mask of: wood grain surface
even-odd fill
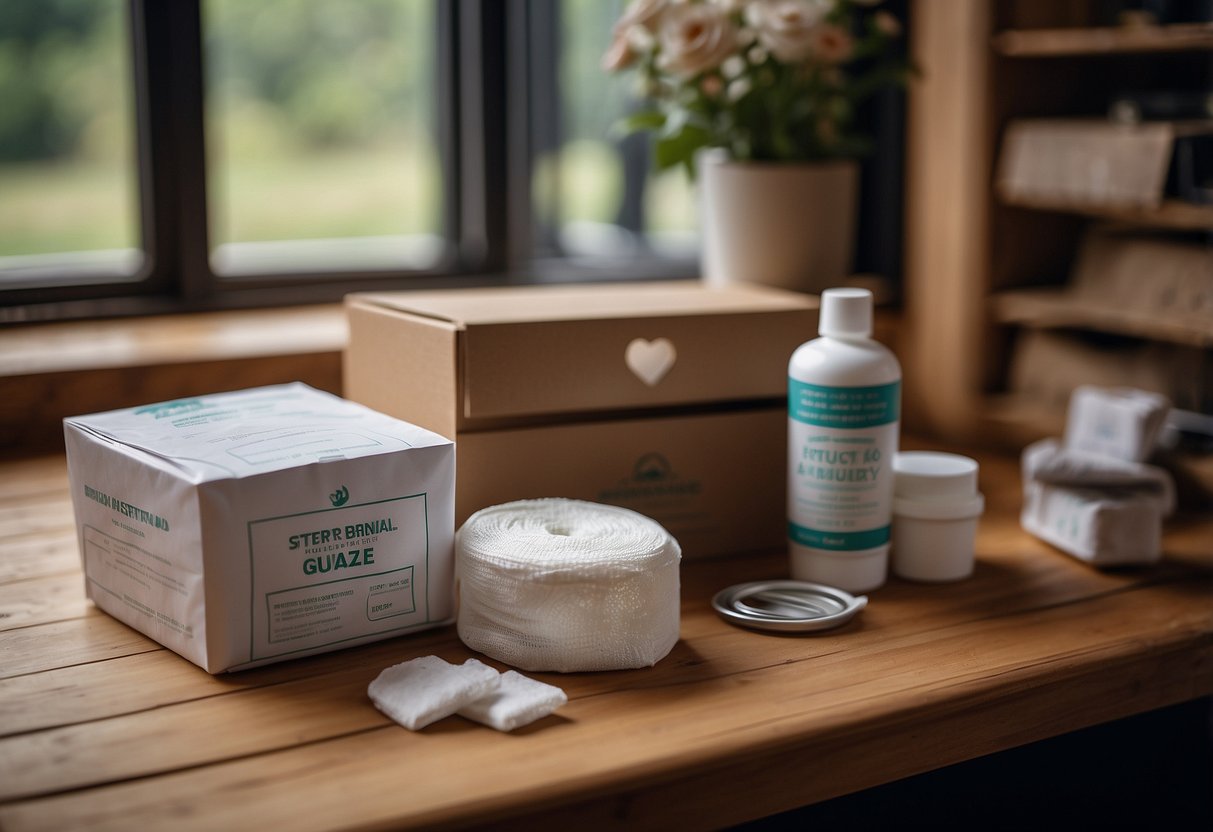
[[[584,828],[716,827],[781,811],[1112,719],[1213,693],[1213,518],[1180,518],[1167,529],[1165,562],[1154,568],[1101,573],[1065,556],[1019,531],[1017,461],[982,455],[982,486],[988,500],[973,578],[952,585],[921,585],[895,580],[876,592],[861,617],[843,629],[807,636],[770,636],[737,629],[718,620],[707,603],[714,592],[736,581],[782,576],[786,568],[780,552],[684,565],[681,639],[671,654],[652,669],[598,674],[532,674],[565,689],[571,701],[555,715],[508,735],[453,717],[414,734],[390,722],[366,699],[366,685],[387,665],[429,653],[457,662],[472,656],[450,628],[215,678],[92,607],[84,596],[62,457],[0,464],[0,827],[6,830],[175,828],[180,830],[288,826],[293,830],[575,823]]]

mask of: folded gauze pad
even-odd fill
[[[679,635],[679,545],[659,523],[627,509],[566,499],[524,500],[488,508],[471,515],[456,536],[456,564],[459,598],[457,633],[468,647],[523,670],[571,672],[650,667],[670,652]]]
[[[461,709],[493,692],[500,684],[500,673],[475,659],[469,659],[461,665],[453,665],[433,655],[413,659],[387,668],[368,686],[368,695],[380,711],[410,730],[418,730]]]
[[[458,715],[505,732],[527,725],[552,713],[567,702],[567,696],[561,688],[534,680],[511,670],[501,674],[499,688],[484,697],[460,709]]]

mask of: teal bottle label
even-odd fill
[[[878,426],[899,421],[900,382],[874,386],[854,387],[833,387],[810,384],[789,378],[789,415],[792,419],[811,425],[822,427],[858,429]]]
[[[789,378],[789,541],[802,546],[829,551],[863,551],[889,543],[893,476],[891,463],[898,444],[900,382],[871,386],[841,387],[815,385]]]

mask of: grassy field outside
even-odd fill
[[[129,169],[95,162],[67,161],[0,165],[0,256],[41,254],[139,247],[139,235],[136,186]]]
[[[442,233],[442,173],[436,152],[419,148],[410,152],[394,147],[287,154],[213,164],[210,188],[212,243]],[[139,230],[136,187],[131,171],[118,166],[85,161],[0,166],[0,256],[39,254],[139,247]],[[556,190],[536,186],[537,210],[555,213],[559,222],[577,221],[612,222],[622,193],[621,170],[610,145],[583,141],[570,143],[557,159],[539,164],[536,181],[560,174]],[[681,231],[694,229],[694,191],[680,170],[652,178],[646,200],[651,231]]]

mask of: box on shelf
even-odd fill
[[[1013,203],[1048,205],[1086,205],[1104,207],[1156,207],[1162,202],[1176,139],[1213,133],[1213,121],[1156,122],[1128,125],[1097,119],[1024,119],[1011,122],[1005,130],[996,184],[1001,197]]]
[[[803,295],[757,287],[708,288],[697,282],[478,289],[438,292],[355,294],[347,298],[350,332],[344,370],[347,397],[458,440],[457,525],[478,508],[517,499],[558,496],[622,505],[655,518],[679,539],[686,557],[783,546],[785,526],[786,372],[791,351],[816,333],[817,300]]]
[[[1075,387],[1085,384],[1107,387],[1130,387],[1166,395],[1177,407],[1202,412],[1207,408],[1213,389],[1210,384],[1213,379],[1202,349],[1155,342],[1108,344],[1080,333],[1026,329],[1017,336],[1009,371],[1009,390],[1023,400],[1035,402],[1038,406],[1063,412]]]
[[[1157,314],[1160,320],[1181,320],[1195,327],[1206,326],[1213,330],[1213,257],[1206,242],[1095,227],[1084,235],[1070,283],[1073,296],[1098,304],[1132,309],[1147,314]]]
[[[201,397],[65,419],[68,470],[88,593],[98,607],[214,674],[364,643],[443,624],[453,619],[454,449],[449,439],[297,383]]]

